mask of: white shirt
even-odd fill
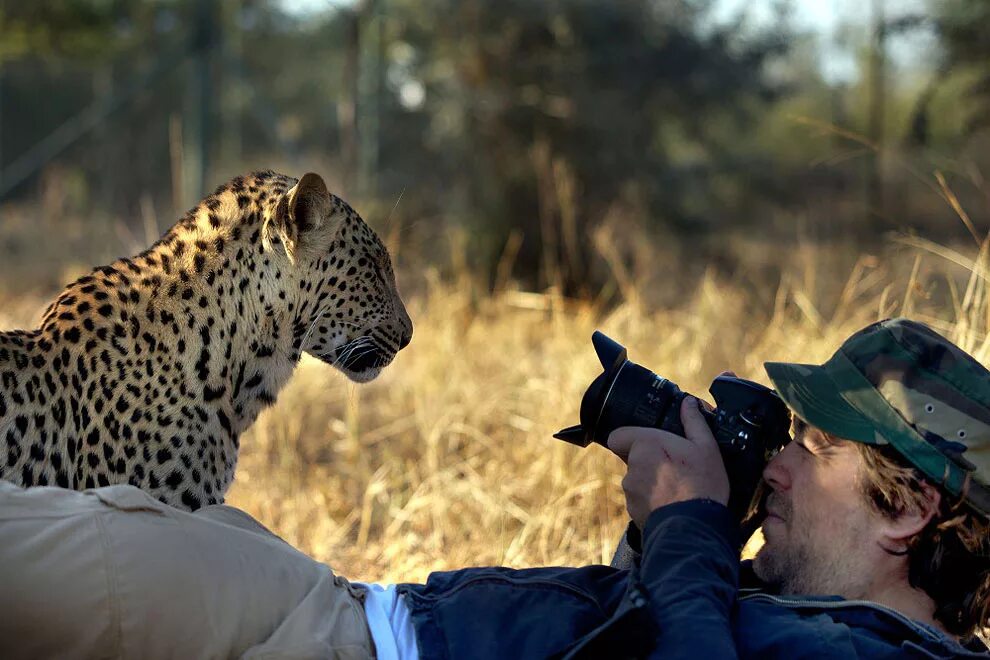
[[[382,585],[374,583],[351,582],[354,585],[363,587],[367,593],[364,606],[369,626],[379,660],[419,660],[414,627],[412,623],[410,612],[404,600],[397,593],[395,585]]]

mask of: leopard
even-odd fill
[[[96,268],[65,287],[43,313],[38,329],[0,331],[0,478],[28,487],[51,486],[81,490],[129,483],[168,505],[190,511],[221,502],[233,481],[242,435],[276,399],[305,353],[327,363],[358,384],[375,379],[411,341],[413,326],[397,288],[390,253],[373,229],[343,199],[329,192],[323,177],[310,171],[299,179],[268,170],[236,177],[207,196],[142,253]]]

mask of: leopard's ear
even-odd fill
[[[286,195],[283,203],[279,205],[276,216],[270,224],[284,247],[290,262],[295,263],[296,251],[301,238],[307,233],[320,226],[333,207],[330,195],[322,178],[316,173],[306,173]],[[266,232],[266,248],[270,248],[272,242],[270,232]]]
[[[307,173],[302,178],[287,194],[289,216],[296,226],[298,234],[301,235],[321,225],[332,205],[330,195],[323,180],[317,173]]]

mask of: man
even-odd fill
[[[243,513],[221,505],[193,515],[164,507],[134,488],[119,486],[78,493],[0,485],[0,650],[3,657],[102,656],[420,658],[585,657],[729,658],[816,657],[986,657],[984,647],[968,638],[987,623],[990,600],[990,541],[987,531],[990,430],[990,372],[939,335],[910,320],[875,323],[850,338],[824,366],[767,363],[768,374],[797,417],[795,439],[766,466],[766,543],[752,564],[739,565],[739,527],[726,508],[729,486],[716,444],[692,399],[681,410],[686,438],[653,429],[625,428],[612,433],[608,446],[629,465],[623,484],[629,512],[641,535],[641,558],[629,571],[600,566],[532,569],[476,568],[430,575],[426,584],[379,588],[352,584],[291,549]]]

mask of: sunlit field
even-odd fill
[[[552,432],[576,422],[581,393],[599,369],[589,338],[599,328],[628,347],[631,358],[674,380],[686,390],[703,395],[712,378],[724,369],[765,383],[764,360],[820,361],[826,359],[846,335],[879,317],[906,314],[928,322],[986,362],[988,357],[987,253],[974,241],[951,249],[917,239],[891,238],[884,249],[868,256],[850,249],[803,244],[778,254],[764,246],[781,275],[769,281],[714,273],[681,281],[662,272],[617,273],[618,303],[603,304],[517,290],[508,280],[493,294],[466,270],[446,276],[404,252],[399,265],[399,286],[412,292],[406,302],[415,326],[413,342],[375,382],[357,387],[324,363],[304,358],[290,384],[241,440],[242,451],[229,503],[246,510],[293,545],[351,578],[378,581],[418,581],[434,570],[473,565],[524,566],[607,562],[625,525],[621,463],[601,446],[580,449],[552,439]],[[105,235],[63,233],[57,241],[48,230],[11,218],[1,231],[7,256],[0,268],[0,327],[34,327],[49,294],[88,263],[114,256],[141,239],[109,229]],[[663,285],[681,291],[672,304],[654,304],[648,289]]]

